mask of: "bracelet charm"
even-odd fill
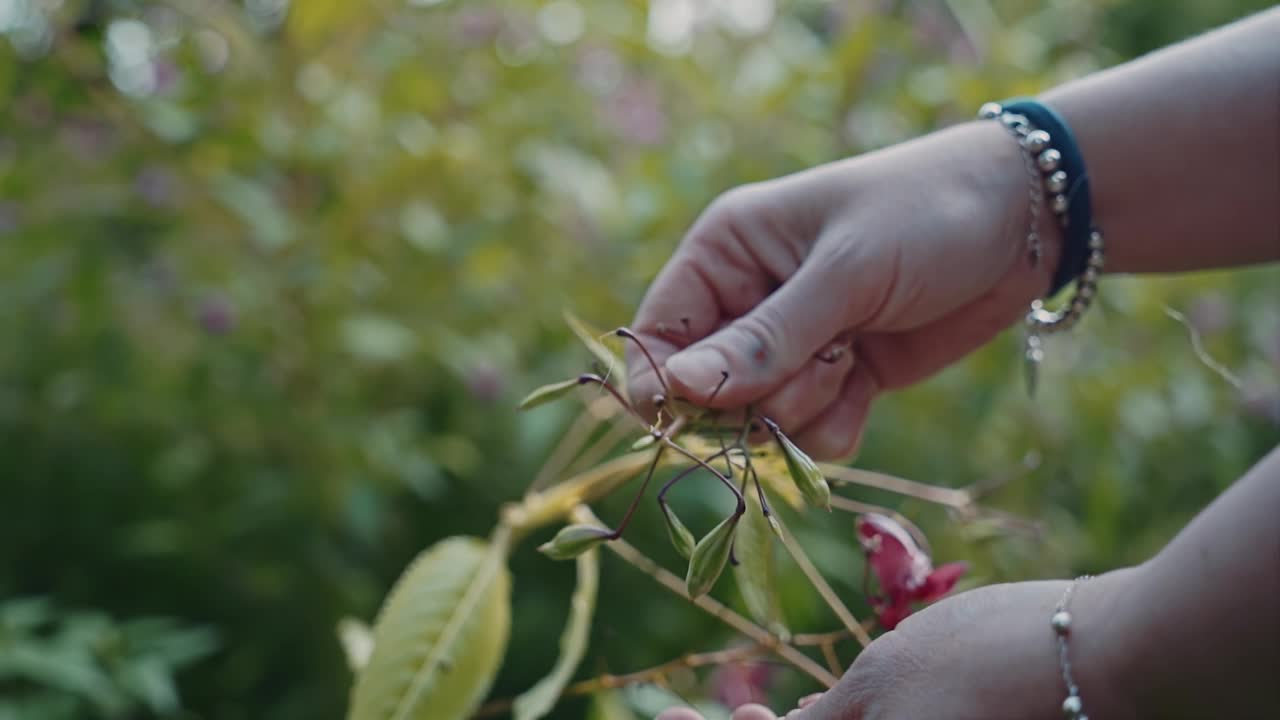
[[[1065,717],[1071,720],[1089,720],[1084,711],[1081,696],[1073,675],[1068,648],[1068,642],[1072,629],[1072,617],[1068,608],[1071,597],[1077,587],[1091,578],[1088,574],[1077,578],[1069,585],[1051,617],[1050,623],[1058,644],[1060,670],[1068,693],[1061,706]]]
[[[1012,111],[997,103],[985,103],[979,111],[979,118],[998,120],[1018,143],[1030,181],[1030,225],[1027,235],[1028,256],[1032,267],[1037,267],[1043,254],[1038,225],[1041,208],[1046,202],[1062,229],[1066,242],[1059,268],[1054,270],[1054,292],[1073,278],[1076,285],[1074,294],[1065,306],[1058,310],[1048,310],[1041,299],[1034,301],[1024,319],[1026,333],[1023,349],[1024,372],[1029,395],[1035,396],[1039,367],[1045,356],[1042,336],[1072,328],[1091,305],[1097,291],[1097,283],[1105,264],[1105,241],[1100,231],[1091,224],[1089,190],[1081,159],[1069,132],[1052,111],[1033,101],[1024,101],[1015,105],[1058,122],[1069,148],[1067,153],[1055,146],[1060,138],[1035,125],[1027,114]],[[1081,268],[1074,278],[1063,273],[1073,267]],[[1076,226],[1072,226],[1072,216],[1077,217]],[[1078,170],[1074,178],[1070,170]]]

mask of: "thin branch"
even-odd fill
[[[676,670],[689,669],[745,662],[768,652],[767,648],[756,644],[710,652],[687,654],[667,662],[645,669],[620,675],[604,674],[569,685],[561,694],[562,698],[571,696],[590,695],[602,690],[615,689],[643,683],[662,684],[668,674]],[[472,717],[476,719],[501,715],[509,711],[514,703],[514,698],[505,698],[485,703]]]
[[[971,504],[972,499],[967,492],[909,480],[877,472],[826,463],[818,463],[819,467],[828,480],[837,485],[856,485],[883,490],[948,507],[963,508]]]
[[[623,417],[614,420],[612,424],[604,435],[584,451],[580,457],[569,466],[569,472],[577,472],[597,464],[624,440],[637,432],[634,426],[627,418]]]
[[[1166,315],[1183,325],[1187,330],[1194,353],[1201,363],[1239,391],[1243,389],[1243,382],[1228,368],[1213,358],[1204,347],[1199,332],[1187,319],[1182,313],[1165,304],[1163,309]]]
[[[580,452],[595,430],[603,420],[588,409],[581,412],[556,446],[535,477],[528,490],[530,494],[546,487],[558,476],[569,468],[575,456]],[[611,401],[603,401],[613,414],[615,406]]]
[[[847,629],[843,628],[825,633],[804,633],[793,635],[791,639],[792,644],[799,647],[819,646],[825,643],[837,643],[852,637]],[[863,629],[869,631],[874,628],[875,622],[872,618],[862,621]]]
[[[851,634],[864,648],[872,642],[870,636],[827,582],[796,541],[785,525],[778,523],[782,531],[781,539],[784,546],[813,586]]]
[[[828,642],[820,645],[823,656],[833,674],[839,675],[843,675],[843,668],[837,654],[833,643]]]
[[[756,643],[766,648],[828,688],[833,687],[838,678],[801,652],[708,595],[702,595],[696,598],[689,597],[683,580],[661,566],[624,540],[620,539],[605,543],[605,547],[652,578],[672,592],[690,602]],[[580,504],[573,512],[574,521],[598,525],[600,521],[589,508]]]

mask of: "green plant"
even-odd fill
[[[100,612],[59,612],[45,598],[11,599],[0,604],[0,720],[34,719],[51,720],[91,717],[110,718],[134,718],[145,712],[156,717],[172,717],[182,709],[175,676],[181,670],[212,653],[217,645],[213,632],[203,628],[187,628],[168,618],[148,618],[120,622]]]
[[[651,424],[605,376],[621,377],[621,360],[582,322],[569,315],[569,323],[606,371],[537,388],[520,405],[532,409],[587,387],[601,390],[587,394],[589,405],[609,407],[604,417],[641,434],[626,452],[542,489],[532,488],[520,502],[505,506],[489,539],[451,537],[428,548],[408,568],[385,601],[359,659],[349,715],[350,720],[465,720],[476,710],[500,667],[510,624],[510,583],[505,565],[515,543],[548,523],[570,522],[538,549],[556,560],[576,559],[578,583],[556,666],[539,683],[512,701],[498,700],[481,708],[481,716],[510,709],[517,720],[544,718],[562,695],[607,690],[639,682],[662,682],[668,669],[736,661],[755,655],[771,654],[821,685],[830,688],[843,671],[835,645],[847,639],[866,647],[872,624],[859,621],[818,570],[772,508],[780,502],[798,513],[805,505],[860,513],[859,537],[868,557],[867,570],[876,569],[884,597],[869,600],[888,630],[910,611],[912,601],[933,601],[950,590],[965,568],[960,562],[932,573],[923,533],[893,511],[834,494],[827,483],[866,485],[944,504],[970,518],[1008,526],[1010,519],[977,506],[975,491],[949,490],[812,461],[773,421],[750,410],[734,417],[693,405],[665,390],[654,401],[657,417]],[[749,641],[745,649],[690,656],[622,676],[607,675],[569,685],[584,654],[598,587],[598,546],[604,546],[666,588],[722,621]],[[781,608],[774,556],[776,538],[843,626],[833,631],[793,635]],[[684,581],[621,539],[657,471],[665,466],[678,469],[656,495],[675,552],[688,560]],[[665,498],[676,484],[697,474],[710,475],[733,496],[729,514],[697,541]],[[589,507],[639,477],[643,478],[615,530],[605,527]],[[741,616],[707,594],[729,564],[752,619]],[[583,450],[580,433],[553,455],[562,464]],[[647,349],[628,329],[607,334],[634,342],[651,364]],[[747,438],[765,429],[772,442],[752,446]],[[898,586],[907,567],[917,572],[910,588]],[[821,653],[825,667],[803,650],[808,646]],[[563,466],[543,472],[543,477],[559,476]]]

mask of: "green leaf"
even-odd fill
[[[563,315],[566,322],[574,333],[603,366],[605,377],[621,392],[625,395],[627,375],[625,363],[619,354],[605,344],[601,339],[606,334],[584,322],[565,308]]]
[[[678,553],[685,559],[691,558],[696,543],[695,538],[670,507],[664,503],[661,507],[666,523],[671,542]]]
[[[686,581],[687,592],[692,597],[698,597],[709,591],[721,574],[728,561],[740,515],[735,513],[720,523],[699,542],[691,554]]]
[[[466,720],[485,696],[503,659],[510,627],[510,577],[505,564],[507,545],[474,538],[454,537],[440,541],[420,554],[402,575],[384,603],[374,627],[374,649],[367,665],[356,676],[348,720]]]
[[[579,385],[579,380],[575,379],[544,385],[534,390],[519,403],[518,409],[525,410],[553,401],[566,395]]]
[[[789,472],[793,481],[807,501],[813,506],[830,510],[830,488],[824,476],[814,461],[797,446],[771,421],[765,420],[767,425],[774,436],[783,454]]]
[[[569,618],[560,641],[560,655],[551,672],[530,689],[516,698],[513,708],[513,720],[538,720],[543,717],[552,709],[583,658],[587,647],[590,629],[598,591],[599,571],[599,552],[594,548],[577,557],[577,583],[571,601]]]
[[[539,551],[556,560],[565,560],[573,558],[591,549],[608,539],[612,534],[611,530],[589,525],[576,524],[563,527],[553,539],[538,547]]]
[[[782,611],[777,579],[777,565],[775,560],[773,518],[764,516],[760,502],[756,493],[746,492],[747,511],[738,528],[735,550],[739,564],[732,568],[736,582],[750,616],[772,633],[780,637],[786,637],[788,633]]]

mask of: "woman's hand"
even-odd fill
[[[703,213],[648,291],[632,326],[665,369],[678,394],[705,404],[726,373],[728,379],[709,405],[737,409],[750,403],[777,422],[808,451],[820,457],[843,457],[854,451],[870,402],[878,392],[921,380],[983,344],[1018,318],[1029,301],[1045,291],[1058,246],[1048,219],[1041,227],[1047,253],[1035,271],[1027,261],[1028,202],[1027,177],[1016,143],[997,123],[975,121],[884,150],[728,192]],[[646,359],[631,347],[628,356],[633,400],[643,405],[662,389]],[[827,353],[833,341],[853,342],[854,352]]]
[[[1067,693],[1060,673],[1056,640],[1048,621],[1069,582],[1043,581],[989,586],[953,596],[905,619],[897,629],[878,638],[858,656],[836,687],[785,715],[788,720],[954,720],[966,719],[1055,720],[1063,716],[1061,704]],[[1130,647],[1116,640],[1125,636],[1114,608],[1128,588],[1133,569],[1112,573],[1077,586],[1070,607],[1075,621],[1069,647],[1075,675],[1088,714],[1108,718],[1136,718],[1126,699]],[[772,720],[763,708],[742,708],[734,720]],[[663,720],[697,720],[697,715],[675,708],[660,716]]]

